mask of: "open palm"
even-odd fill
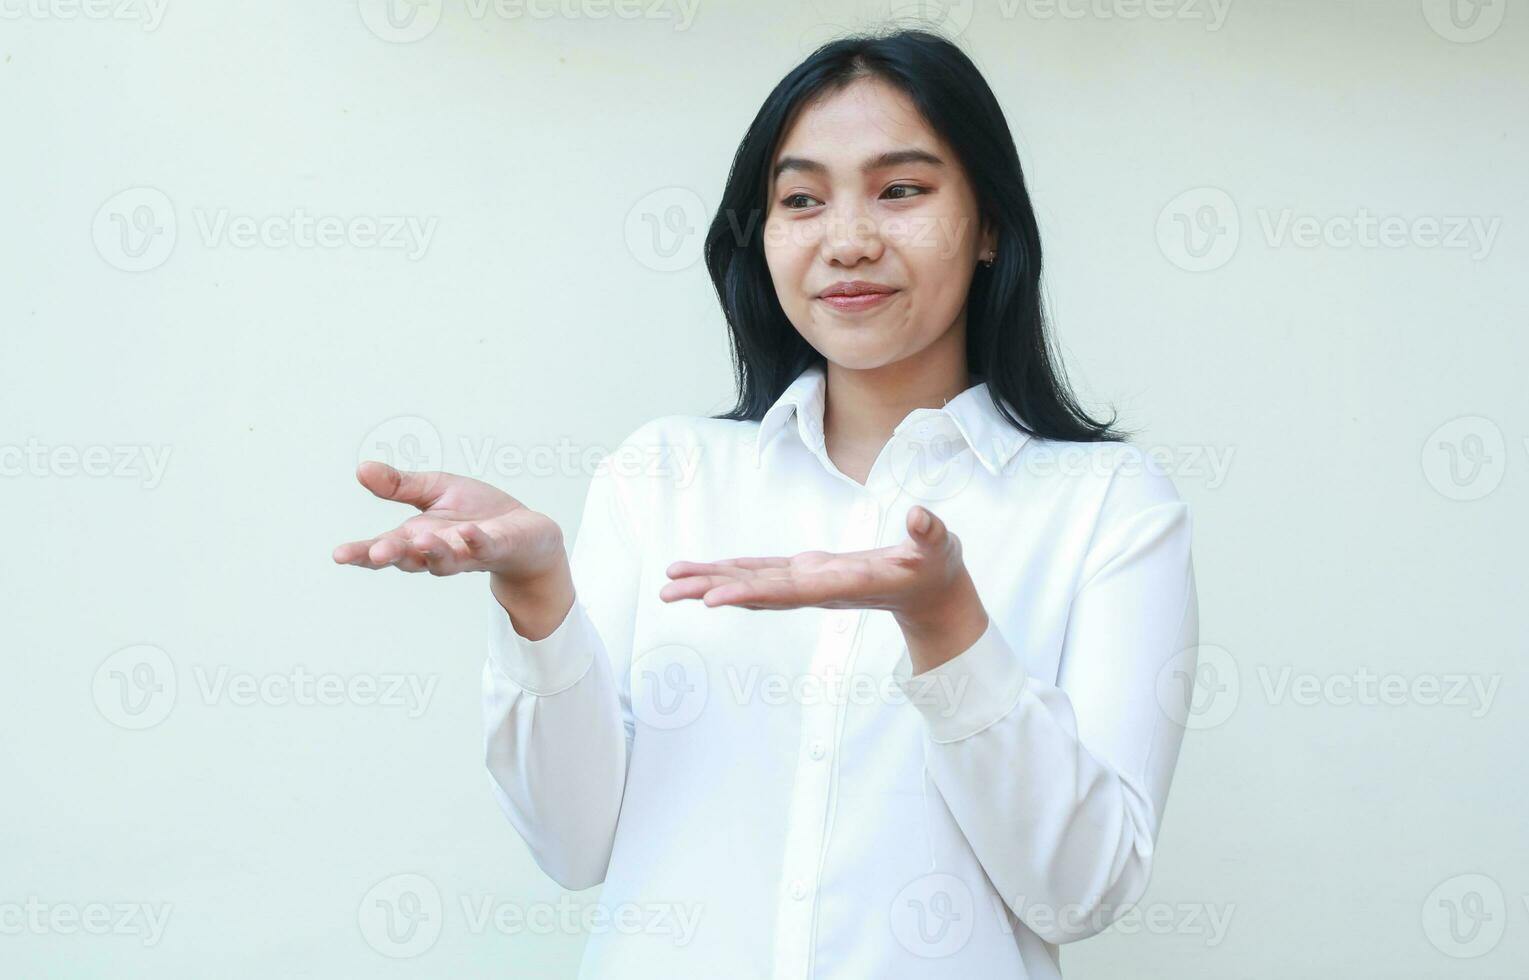
[[[963,569],[960,542],[936,516],[919,506],[909,510],[907,525],[910,537],[894,546],[844,553],[809,551],[786,557],[742,557],[711,562],[676,561],[666,569],[671,581],[659,591],[664,602],[700,598],[707,606],[732,605],[755,609],[786,609],[804,607],[889,609],[895,612],[915,608],[943,590]],[[928,514],[929,528],[920,531],[921,514]]]
[[[393,566],[405,571],[448,575],[471,571],[495,572],[514,578],[529,578],[555,568],[566,559],[561,530],[556,522],[488,483],[450,473],[401,471],[377,460],[360,463],[355,474],[359,482],[378,497],[413,505],[422,511],[376,537],[343,543],[334,549],[333,558],[337,563],[375,569]]]

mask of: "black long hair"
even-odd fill
[[[1126,434],[1113,428],[1117,414],[1106,423],[1089,418],[1070,391],[1057,356],[1052,353],[1040,294],[1041,254],[1039,231],[1010,129],[994,94],[969,57],[948,39],[921,29],[901,29],[886,33],[859,33],[824,44],[779,82],[759,110],[736,152],[719,207],[708,229],[703,255],[729,327],[739,400],[733,410],[712,418],[757,421],[802,369],[827,360],[797,332],[780,305],[764,256],[763,237],[771,164],[785,129],[798,107],[820,94],[838,91],[857,79],[873,75],[897,86],[911,98],[929,124],[954,149],[974,187],[979,207],[997,233],[997,255],[991,268],[977,264],[967,301],[967,357],[969,374],[987,381],[996,408],[1011,424],[1035,437],[1073,442],[1125,441]]]

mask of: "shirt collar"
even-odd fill
[[[994,406],[988,383],[984,380],[968,388],[939,408],[915,408],[893,431],[899,433],[925,416],[947,416],[951,421],[989,473],[997,475],[1030,436],[1013,425]],[[815,450],[824,447],[823,420],[826,403],[826,369],[822,363],[813,363],[801,372],[766,411],[759,424],[755,444],[756,464],[761,460],[766,444],[794,415],[797,423],[797,431],[804,444]]]

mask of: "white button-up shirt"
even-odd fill
[[[590,932],[581,978],[1058,978],[1058,944],[1098,934],[1142,897],[1189,707],[1198,629],[1189,511],[1170,480],[1133,446],[1053,442],[1026,436],[1000,417],[983,382],[937,408],[914,409],[895,430],[862,485],[838,471],[824,449],[825,370],[815,365],[797,378],[758,423],[669,415],[641,425],[596,469],[571,554],[577,600],[549,637],[527,641],[490,597],[491,637],[483,675],[487,762],[497,800],[544,872],[569,889],[605,886],[583,921]],[[912,676],[906,645],[890,611],[853,609],[756,610],[658,598],[672,561],[882,548],[904,539],[907,508],[923,503],[955,532],[990,624],[975,644],[939,667]]]

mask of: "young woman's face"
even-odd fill
[[[976,264],[994,245],[994,237],[982,227],[975,194],[952,149],[930,129],[906,94],[882,81],[866,77],[812,105],[805,106],[787,131],[775,158],[764,231],[765,256],[782,309],[802,336],[831,362],[856,369],[876,368],[919,353],[953,329],[965,332],[965,300]],[[891,290],[883,296],[837,302],[823,294],[837,284],[859,280]]]

